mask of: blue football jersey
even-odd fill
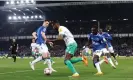
[[[111,43],[112,38],[111,35],[106,32],[104,32],[101,34],[107,41],[108,47],[111,47],[112,46]],[[104,43],[103,45],[105,45]]]
[[[41,26],[37,29],[36,34],[37,32],[37,38],[36,43],[41,45],[42,44],[46,43],[45,42],[45,40],[43,38],[41,33],[43,32],[46,33],[46,29],[48,29],[42,26]]]
[[[88,35],[88,39],[92,42],[92,45],[93,51],[100,50],[102,49],[102,43],[105,43],[106,45],[106,39],[98,33],[97,35],[93,35],[92,33]]]

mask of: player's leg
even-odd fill
[[[77,43],[75,43],[77,42],[73,43],[67,46],[66,51],[66,53],[68,53],[72,55],[74,55],[75,51],[76,53],[77,47]],[[72,64],[73,62],[73,64],[78,62],[81,61],[82,61],[86,64],[84,65],[88,65],[88,61],[86,57],[83,55],[82,56],[82,57],[71,59],[70,60]]]
[[[74,66],[73,67],[73,63],[78,63],[76,62],[82,61],[82,58],[80,58],[72,59],[73,56],[77,48],[77,43],[72,43],[68,45],[67,46],[65,53],[65,58],[64,62],[71,71],[73,73],[72,77],[78,77],[79,75]]]
[[[35,70],[34,65],[38,62],[42,60],[42,56],[40,56],[34,60],[30,62],[30,67],[31,65],[32,70]]]
[[[71,58],[72,57],[77,49],[77,44],[75,43],[71,43],[73,44],[68,45],[66,49],[66,53],[71,54]],[[81,57],[78,58],[70,59],[71,63],[73,63],[73,64],[78,62],[83,60],[82,59]],[[66,55],[66,57],[67,57],[67,56]]]
[[[108,61],[107,56],[106,58],[104,54],[104,59],[100,60],[99,64],[100,62],[100,66],[104,61],[107,65],[108,63]],[[104,49],[101,49],[102,53],[105,54],[110,52],[105,48],[102,48]]]
[[[116,54],[115,53],[110,53],[112,57],[113,56],[115,64],[116,65],[118,65],[118,62],[116,58]]]
[[[76,43],[72,43],[68,45],[67,46],[66,51],[65,62],[64,60],[65,63],[72,72],[73,73],[72,77],[78,77],[79,75],[75,68],[74,68],[73,64],[78,62],[81,61],[86,61],[87,66],[88,64],[88,60],[84,60],[86,59],[84,56],[82,57],[72,59],[73,56],[77,49],[77,43],[75,42]]]
[[[52,65],[55,63],[52,59],[51,56],[50,58]],[[44,64],[46,64],[46,60],[44,60]]]
[[[48,68],[50,68],[53,72],[57,72],[52,66],[52,61],[51,60],[50,53],[48,51],[48,56],[44,56],[46,57],[45,60],[45,61],[48,66]],[[45,54],[46,54],[46,53],[45,52]]]
[[[14,52],[12,50],[11,55],[14,61]]]
[[[55,63],[51,57],[50,58],[52,65]]]
[[[81,56],[83,57],[74,58],[70,60],[72,64],[82,61],[83,61],[86,66],[88,66],[88,60],[86,56]]]
[[[14,62],[16,62],[16,58],[17,54],[16,51],[14,57]]]
[[[102,74],[102,73],[99,62],[99,56],[98,55],[94,55],[93,60],[94,66],[97,70],[97,73],[95,74]]]
[[[103,48],[102,51],[103,52],[105,56],[103,60],[100,61],[100,63],[101,65],[104,60],[107,64],[109,62],[113,68],[116,68],[113,62],[112,61],[111,56],[109,52],[106,48]]]
[[[14,61],[12,62],[16,62],[16,52],[13,51],[12,53],[12,57]]]
[[[99,58],[101,56],[102,52],[99,50],[96,51],[92,54],[94,54],[93,57],[93,62],[94,66],[97,70],[97,73],[94,75],[102,75],[103,74],[100,67]]]
[[[71,71],[73,73],[72,77],[78,77],[79,75],[72,63],[71,60],[71,59],[73,55],[68,53],[66,53],[64,62]]]
[[[41,50],[42,54],[42,56],[46,61],[46,65],[47,63],[49,70],[50,68],[53,72],[57,72],[57,71],[53,69],[51,60],[49,50],[48,52],[48,48],[46,44],[42,44],[42,52]]]
[[[89,60],[89,58],[91,54],[91,50],[86,51],[85,48],[81,53],[82,56],[86,56]]]
[[[35,64],[36,63],[42,60],[42,56],[40,56],[34,60],[30,62],[30,67],[31,65],[32,70],[35,70],[34,66]],[[37,45],[38,50],[41,55],[41,46]]]
[[[6,56],[7,59],[10,55],[11,57],[11,53],[8,53]]]
[[[36,55],[35,51],[32,51],[32,55],[35,60],[37,58]]]
[[[115,70],[116,68],[116,67],[113,62],[111,58],[111,57],[110,53],[106,53],[105,56],[107,56],[108,61]]]
[[[118,65],[117,59],[116,58],[116,54],[114,52],[113,47],[109,47],[109,51],[111,55],[112,56],[113,56],[115,64]]]
[[[16,62],[16,58],[15,54],[12,56],[14,60],[14,62]]]

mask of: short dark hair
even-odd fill
[[[44,22],[48,21],[48,22],[50,21],[46,19],[45,21],[44,19]]]
[[[57,23],[60,24],[58,20],[54,20],[50,22],[53,24]]]

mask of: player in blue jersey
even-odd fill
[[[105,44],[106,43],[102,43],[101,45],[102,47],[101,51],[102,49],[102,53],[106,56],[103,58],[106,58],[102,60],[101,59],[100,64],[102,64],[104,60],[107,60],[111,65],[115,70],[116,68],[116,67],[112,61],[110,53],[108,50],[109,46],[110,46],[108,43],[107,39],[105,37],[101,32],[100,35],[106,39],[107,43]],[[108,49],[107,47],[106,44],[108,45]],[[100,31],[100,30],[99,29],[99,31]]]
[[[110,54],[114,57],[114,61],[117,66],[118,64],[118,63],[116,59],[116,55],[115,57],[116,54],[114,52],[113,47],[111,43],[112,39],[111,35],[106,32],[103,32],[102,28],[101,30],[100,28],[99,32],[107,41],[108,46],[108,50]],[[103,45],[104,47],[104,44]]]
[[[33,36],[36,40],[36,48],[37,46],[39,53],[43,56],[39,56],[38,58],[31,62],[30,63],[32,69],[35,70],[34,65],[36,63],[44,59],[46,60],[49,70],[50,69],[54,71],[55,71],[52,67],[50,58],[50,54],[47,47],[46,43],[48,43],[52,46],[53,43],[49,41],[46,37],[45,32],[46,34],[46,30],[49,25],[49,21],[47,20],[45,20],[42,26],[40,26],[37,30],[37,31],[32,33]]]
[[[98,72],[94,75],[102,75],[103,74],[100,68],[100,63],[99,58],[101,57],[102,53],[101,48],[102,50],[102,48],[101,44],[104,43],[106,44],[106,39],[103,37],[98,33],[98,29],[97,26],[93,26],[91,29],[92,33],[88,35],[88,40],[89,40],[88,44],[87,44],[89,48],[92,47],[93,49],[93,61],[95,68],[96,66],[96,68]]]

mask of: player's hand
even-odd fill
[[[53,47],[53,42],[49,42],[50,46]]]
[[[18,52],[18,50],[15,51]]]

